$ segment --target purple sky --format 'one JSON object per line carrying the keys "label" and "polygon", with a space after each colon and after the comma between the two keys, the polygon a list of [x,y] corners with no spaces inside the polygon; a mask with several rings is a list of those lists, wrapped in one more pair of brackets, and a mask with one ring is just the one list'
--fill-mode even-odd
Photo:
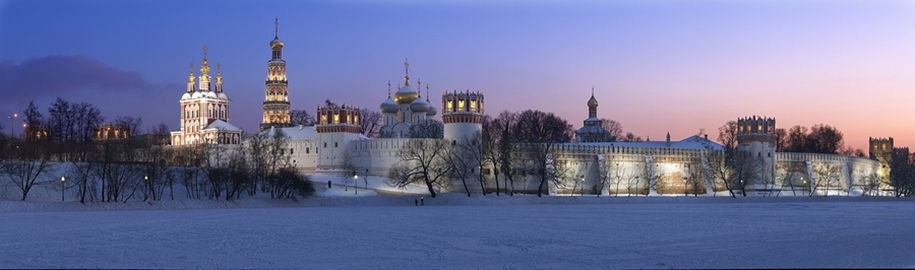
{"label": "purple sky", "polygon": [[23,110],[31,99],[44,110],[57,97],[96,104],[109,119],[122,115],[141,116],[147,126],[163,122],[173,129],[178,128],[178,101],[185,88],[188,63],[200,64],[203,44],[208,44],[210,63],[221,62],[226,91],[233,100],[230,122],[252,133],[259,124],[275,17],[279,17],[293,109],[312,110],[326,99],[376,109],[387,96],[387,82],[402,84],[404,58],[409,58],[411,77],[429,85],[436,104],[443,90],[469,90],[485,92],[487,112],[492,115],[504,110],[536,109],[555,113],[579,127],[587,114],[586,104],[593,84],[600,104],[599,116],[620,121],[625,130],[660,141],[668,131],[677,140],[704,130],[716,137],[718,127],[730,120],[753,115],[776,117],[778,126],[829,124],[843,132],[848,145],[866,150],[867,137],[894,137],[898,146],[915,146],[913,91],[915,84],[915,1],[496,1],[168,1],[36,1],[0,1],[0,108],[4,116]]}

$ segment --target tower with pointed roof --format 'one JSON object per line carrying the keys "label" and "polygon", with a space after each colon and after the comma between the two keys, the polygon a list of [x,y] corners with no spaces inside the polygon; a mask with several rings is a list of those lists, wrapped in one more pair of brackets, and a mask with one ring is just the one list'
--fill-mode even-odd
{"label": "tower with pointed roof", "polygon": [[207,55],[208,47],[204,44],[203,51],[203,59],[199,69],[200,75],[195,78],[193,62],[190,66],[186,91],[179,101],[181,109],[180,115],[181,122],[179,131],[171,132],[171,145],[188,145],[204,143],[217,144],[239,144],[241,137],[241,129],[229,124],[229,105],[231,100],[223,90],[223,78],[221,74],[221,64],[217,63],[217,74],[215,78],[215,88],[211,84],[210,68]]}
{"label": "tower with pointed roof", "polygon": [[262,131],[271,127],[287,127],[291,125],[290,107],[290,103],[288,99],[288,81],[286,75],[286,64],[282,57],[282,51],[284,44],[278,37],[278,18],[275,21],[275,37],[270,43],[272,54],[271,60],[268,61],[268,74],[266,80],[265,100],[263,103],[263,119],[259,129]]}
{"label": "tower with pointed roof", "polygon": [[592,91],[590,99],[587,102],[589,116],[583,122],[583,126],[576,131],[575,142],[614,142],[616,138],[608,131],[602,127],[602,121],[597,114],[597,108],[599,104],[594,95],[594,89],[592,86]]}

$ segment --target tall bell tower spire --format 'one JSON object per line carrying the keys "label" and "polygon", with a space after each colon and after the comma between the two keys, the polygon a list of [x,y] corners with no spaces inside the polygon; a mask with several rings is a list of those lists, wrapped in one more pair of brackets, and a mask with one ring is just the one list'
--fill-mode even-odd
{"label": "tall bell tower spire", "polygon": [[265,85],[265,100],[263,103],[263,119],[260,128],[262,131],[273,127],[286,127],[291,125],[290,108],[290,103],[288,99],[288,81],[286,75],[286,62],[282,58],[282,49],[285,45],[278,37],[278,18],[274,20],[275,28],[275,37],[269,44],[272,51],[272,58],[268,62],[268,74]]}

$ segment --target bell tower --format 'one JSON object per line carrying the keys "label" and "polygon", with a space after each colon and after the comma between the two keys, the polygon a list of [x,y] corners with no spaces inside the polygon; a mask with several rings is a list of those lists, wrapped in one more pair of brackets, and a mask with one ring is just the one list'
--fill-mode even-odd
{"label": "bell tower", "polygon": [[263,119],[259,129],[262,131],[274,127],[286,127],[291,125],[290,110],[290,103],[288,99],[288,81],[286,75],[286,63],[282,58],[282,51],[284,44],[278,37],[278,18],[275,21],[275,38],[270,42],[270,46],[272,53],[272,58],[268,62],[268,75],[265,83],[266,87],[265,100],[263,103]]}

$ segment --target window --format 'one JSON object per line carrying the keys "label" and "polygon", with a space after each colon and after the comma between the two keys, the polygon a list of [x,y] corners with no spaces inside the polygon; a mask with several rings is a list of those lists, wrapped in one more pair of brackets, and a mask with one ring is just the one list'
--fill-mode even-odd
{"label": "window", "polygon": [[327,148],[327,144],[326,141],[323,145],[324,148]]}
{"label": "window", "polygon": [[338,147],[338,143],[336,141],[334,144],[335,149],[336,148]]}

